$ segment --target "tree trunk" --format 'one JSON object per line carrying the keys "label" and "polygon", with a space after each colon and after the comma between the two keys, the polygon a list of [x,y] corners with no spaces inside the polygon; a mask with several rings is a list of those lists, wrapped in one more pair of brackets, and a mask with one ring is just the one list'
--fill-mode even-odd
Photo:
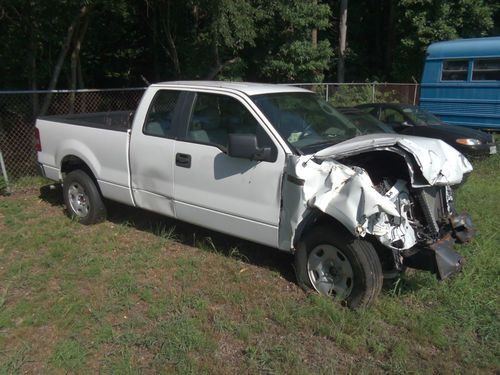
{"label": "tree trunk", "polygon": [[393,1],[389,1],[388,4],[387,21],[386,25],[387,29],[386,36],[386,46],[384,62],[384,71],[392,75],[393,71],[392,72],[393,53],[397,45],[396,37],[395,23],[395,5]]}
{"label": "tree trunk", "polygon": [[180,64],[176,47],[175,42],[172,35],[171,28],[170,17],[171,19],[171,1],[167,1],[167,13],[166,28],[166,32],[167,44],[170,52],[170,56],[174,65],[174,71],[176,80],[181,76]]}
{"label": "tree trunk", "polygon": [[347,24],[347,14],[348,0],[341,0],[340,7],[340,13],[339,36],[339,55],[337,69],[337,80],[340,84],[344,82],[345,70],[345,52],[346,46]]}
{"label": "tree trunk", "polygon": [[152,43],[153,47],[152,51],[153,55],[153,59],[154,77],[156,82],[160,81],[160,68],[158,52],[158,17],[157,12],[152,12],[152,26],[151,24],[153,35],[153,39]]}
{"label": "tree trunk", "polygon": [[45,98],[41,111],[41,115],[45,115],[51,103],[52,97],[53,95],[50,91],[54,90],[56,86],[67,54],[71,46],[71,44],[75,30],[83,17],[84,17],[89,13],[90,7],[85,5],[80,9],[79,13],[68,28],[66,37],[64,41],[58,56],[57,62],[54,69],[50,83],[48,88],[49,92]]}
{"label": "tree trunk", "polygon": [[[30,51],[29,60],[31,73],[31,77],[30,81],[31,90],[36,91],[38,87],[37,86],[37,54],[38,48],[36,36],[37,32],[32,32],[30,40]],[[36,116],[38,115],[39,107],[39,98],[37,93],[32,93],[32,107],[33,115]]]}
{"label": "tree trunk", "polygon": [[205,78],[207,80],[212,80],[226,67],[234,63],[238,60],[238,56],[228,60],[223,63],[218,62],[218,64],[213,68],[212,69]]}
{"label": "tree trunk", "polygon": [[224,67],[237,60],[234,58],[225,63],[221,63],[219,51],[218,38],[218,31],[216,23],[212,22],[211,28],[212,40],[212,47],[214,62],[214,66],[207,75],[205,79],[209,80],[213,80],[220,72]]}
{"label": "tree trunk", "polygon": [[85,82],[83,76],[81,60],[79,57],[78,62],[78,72],[77,70],[78,78],[78,86],[80,89],[84,89],[85,87]]}
{"label": "tree trunk", "polygon": [[80,64],[80,54],[82,42],[85,36],[86,31],[88,26],[89,18],[87,15],[85,19],[75,35],[74,46],[71,55],[71,60],[70,67],[71,65],[70,94],[70,113],[73,113],[75,104],[76,94],[75,92],[78,88],[78,68]]}
{"label": "tree trunk", "polygon": [[[318,33],[318,32],[317,28],[313,28],[312,31],[311,36],[311,40],[313,48],[315,48],[317,47]],[[317,0],[313,0],[313,4],[316,5],[317,5]]]}

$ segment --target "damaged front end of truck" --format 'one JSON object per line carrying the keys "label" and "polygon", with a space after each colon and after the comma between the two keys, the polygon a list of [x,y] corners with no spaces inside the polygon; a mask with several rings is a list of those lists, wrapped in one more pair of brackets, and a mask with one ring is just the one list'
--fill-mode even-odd
{"label": "damaged front end of truck", "polygon": [[280,248],[294,248],[310,226],[325,216],[332,218],[358,238],[369,239],[377,250],[385,276],[395,274],[408,267],[430,271],[440,279],[445,279],[461,270],[463,259],[454,249],[455,243],[467,243],[475,235],[470,216],[466,213],[458,213],[454,207],[452,186],[460,184],[472,168],[468,160],[454,149],[439,140],[390,134],[373,134],[354,138],[322,150],[313,155],[289,156],[283,184],[283,205],[280,229]]}

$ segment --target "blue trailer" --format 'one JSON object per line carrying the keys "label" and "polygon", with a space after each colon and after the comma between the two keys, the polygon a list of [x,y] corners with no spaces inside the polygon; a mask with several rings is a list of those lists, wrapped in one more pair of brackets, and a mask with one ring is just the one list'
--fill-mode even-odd
{"label": "blue trailer", "polygon": [[451,124],[500,131],[500,37],[479,38],[456,40],[433,43],[428,48],[421,84],[420,101],[420,106],[438,116],[444,121]]}

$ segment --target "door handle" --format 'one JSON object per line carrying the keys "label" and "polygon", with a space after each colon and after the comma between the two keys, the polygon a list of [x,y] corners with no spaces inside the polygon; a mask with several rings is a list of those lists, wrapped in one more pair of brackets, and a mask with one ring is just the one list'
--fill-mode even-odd
{"label": "door handle", "polygon": [[176,165],[180,167],[189,168],[191,167],[191,155],[188,154],[178,153],[176,155],[175,161],[176,159]]}

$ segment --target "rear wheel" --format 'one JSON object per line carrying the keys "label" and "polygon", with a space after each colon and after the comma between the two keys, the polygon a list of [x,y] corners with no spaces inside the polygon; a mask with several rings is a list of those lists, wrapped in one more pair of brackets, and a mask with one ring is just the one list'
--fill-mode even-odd
{"label": "rear wheel", "polygon": [[63,182],[63,194],[64,200],[69,216],[86,225],[97,223],[103,221],[106,216],[106,209],[99,191],[96,185],[90,176],[82,170],[76,170],[67,174]]}
{"label": "rear wheel", "polygon": [[304,288],[313,289],[323,295],[332,297],[352,308],[368,306],[376,299],[381,290],[383,281],[383,274],[381,264],[377,254],[372,244],[365,240],[355,238],[343,229],[336,231],[330,226],[318,226],[306,234],[298,246],[295,255],[295,269],[299,285]]}

